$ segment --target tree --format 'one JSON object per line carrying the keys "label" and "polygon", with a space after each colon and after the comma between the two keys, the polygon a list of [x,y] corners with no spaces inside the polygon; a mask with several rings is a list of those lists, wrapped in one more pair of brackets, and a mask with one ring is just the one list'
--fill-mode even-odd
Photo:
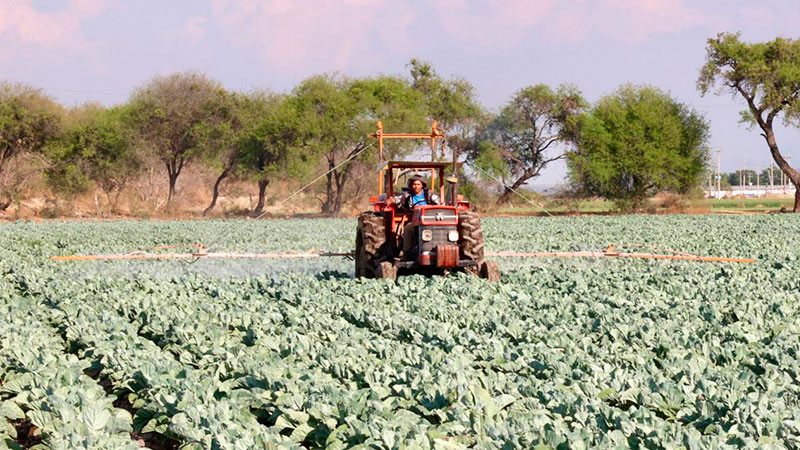
{"label": "tree", "polygon": [[[439,124],[439,128],[446,136],[448,146],[462,154],[470,146],[475,145],[474,136],[482,120],[486,115],[475,97],[474,87],[467,81],[461,78],[443,79],[433,68],[430,63],[415,59],[411,59],[407,65],[410,69],[412,88],[421,94],[421,100],[426,112],[429,121],[436,120]],[[439,159],[445,159],[444,148],[441,153],[435,156]]]}
{"label": "tree", "polygon": [[250,143],[251,134],[263,118],[274,106],[279,97],[267,92],[256,91],[245,95],[234,93],[228,94],[226,98],[229,103],[227,109],[230,113],[206,129],[206,135],[201,141],[205,149],[202,153],[207,164],[220,170],[220,173],[215,180],[212,191],[212,199],[208,207],[204,210],[203,215],[207,215],[215,206],[217,202],[221,183],[230,176],[237,176],[239,171],[246,174],[247,170],[237,170]]}
{"label": "tree", "polygon": [[495,172],[502,178],[504,189],[497,201],[501,204],[507,202],[516,190],[538,175],[550,163],[565,157],[563,145],[570,143],[573,137],[574,123],[578,115],[585,105],[585,100],[575,86],[562,85],[555,91],[543,84],[525,88],[517,92],[512,99],[488,125],[482,133],[482,140],[492,144],[482,150],[477,146],[470,158],[474,160],[485,159],[494,152],[500,160],[492,163],[498,170],[498,165],[503,168]]}
{"label": "tree", "polygon": [[[49,97],[45,95],[38,89],[22,84],[0,82],[0,176],[6,175],[4,171],[12,160],[24,154],[41,152],[46,143],[57,136],[60,129],[61,108]],[[11,203],[11,198],[3,199],[5,186],[0,186],[0,211],[7,209]]]}
{"label": "tree", "polygon": [[[395,77],[384,76],[354,80],[338,76],[324,75],[307,78],[294,91],[293,98],[307,134],[306,147],[322,157],[327,172],[326,177],[325,197],[322,203],[322,212],[334,215],[339,214],[345,201],[344,193],[352,171],[353,162],[361,158],[374,157],[374,152],[367,152],[367,148],[375,141],[369,135],[375,132],[377,121],[382,120],[388,129],[405,130],[422,129],[425,125],[425,114],[417,92],[413,91],[405,80]],[[389,148],[389,154],[400,152],[403,147]]]}
{"label": "tree", "polygon": [[48,180],[61,192],[76,193],[87,189],[89,181],[94,182],[104,193],[113,211],[117,208],[119,197],[127,184],[137,176],[142,160],[133,147],[130,127],[125,123],[126,108],[123,106],[107,109],[99,105],[91,104],[70,111],[71,118],[59,142],[51,154],[56,163],[47,172]]}
{"label": "tree", "polygon": [[571,180],[586,193],[614,200],[621,209],[637,209],[651,196],[661,191],[687,192],[701,183],[704,177],[708,156],[706,144],[708,137],[708,124],[698,113],[654,87],[625,85],[614,93],[603,98],[587,113],[580,118],[577,150],[569,153],[568,164]]}
{"label": "tree", "polygon": [[774,129],[775,121],[780,115],[786,125],[800,126],[800,40],[779,37],[772,41],[764,43],[741,43],[739,34],[721,33],[707,41],[707,50],[706,61],[701,70],[697,85],[703,96],[719,85],[719,93],[729,93],[735,96],[740,95],[747,102],[747,110],[742,111],[742,121],[759,127],[775,162],[796,188],[794,207],[794,212],[800,212],[800,172],[790,166],[780,151]]}
{"label": "tree", "polygon": [[156,77],[135,91],[131,99],[131,121],[137,125],[137,129],[143,145],[165,165],[168,174],[169,190],[167,204],[174,198],[177,178],[186,165],[201,155],[204,150],[209,148],[204,141],[212,135],[209,130],[228,117],[230,113],[226,93],[220,84],[199,73],[188,72]]}
{"label": "tree", "polygon": [[294,102],[282,96],[273,96],[263,99],[262,114],[253,129],[245,134],[240,141],[237,156],[237,163],[240,173],[257,180],[259,197],[257,204],[252,212],[254,216],[258,215],[264,210],[266,189],[273,177],[281,173],[290,174],[296,173],[296,164],[307,164],[308,160],[305,154],[300,151],[300,145],[304,137],[304,130]]}

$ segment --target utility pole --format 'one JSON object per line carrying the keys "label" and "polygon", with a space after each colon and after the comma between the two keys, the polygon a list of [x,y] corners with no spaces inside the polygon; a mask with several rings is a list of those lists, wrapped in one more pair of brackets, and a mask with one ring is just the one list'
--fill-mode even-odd
{"label": "utility pole", "polygon": [[757,164],[755,176],[756,180],[756,184],[757,192],[758,192],[757,196],[761,196],[760,187],[760,168]]}
{"label": "utility pole", "polygon": [[[739,171],[739,183],[740,189],[745,185],[744,176],[744,171],[745,170],[741,169]],[[746,163],[745,164],[746,166]]]}
{"label": "utility pole", "polygon": [[769,170],[770,190],[771,191],[775,190],[774,189],[773,169],[773,165],[774,164],[770,163]]}
{"label": "utility pole", "polygon": [[[787,179],[782,169],[781,172],[781,188],[784,193],[786,192],[787,184]],[[789,157],[786,157],[787,162],[788,164],[789,158]]]}
{"label": "utility pole", "polygon": [[717,172],[716,176],[717,180],[717,198],[721,198],[721,175],[720,154],[721,150],[717,147]]}

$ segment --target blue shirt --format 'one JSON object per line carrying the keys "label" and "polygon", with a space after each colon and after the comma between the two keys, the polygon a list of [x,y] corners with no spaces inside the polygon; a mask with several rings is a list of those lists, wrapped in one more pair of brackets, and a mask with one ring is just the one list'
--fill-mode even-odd
{"label": "blue shirt", "polygon": [[424,191],[416,195],[411,196],[410,204],[412,207],[422,205],[427,205],[427,203],[425,199],[425,196]]}

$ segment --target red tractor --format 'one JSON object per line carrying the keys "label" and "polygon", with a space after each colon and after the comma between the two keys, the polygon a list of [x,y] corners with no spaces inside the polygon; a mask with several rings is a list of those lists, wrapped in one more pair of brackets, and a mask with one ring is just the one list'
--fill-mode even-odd
{"label": "red tractor", "polygon": [[[496,262],[484,260],[484,241],[478,214],[469,210],[469,204],[457,192],[457,176],[446,177],[445,172],[449,167],[455,171],[456,162],[383,161],[383,139],[429,139],[434,153],[438,139],[445,138],[434,123],[430,134],[393,134],[383,133],[381,122],[375,135],[379,143],[378,195],[369,198],[374,210],[359,214],[355,253],[355,273],[357,277],[395,279],[399,275],[418,273],[432,275],[442,275],[455,271],[463,271],[494,281],[499,280],[499,270]],[[411,177],[417,180],[426,179],[432,194],[438,194],[438,204],[413,205],[400,201],[412,194],[407,186],[397,191],[400,180]],[[430,195],[430,199],[436,199],[436,195]]]}

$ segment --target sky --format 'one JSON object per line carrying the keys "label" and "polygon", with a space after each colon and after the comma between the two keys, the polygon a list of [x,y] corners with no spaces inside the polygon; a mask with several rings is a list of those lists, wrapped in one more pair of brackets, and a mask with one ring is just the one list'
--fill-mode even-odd
{"label": "sky", "polygon": [[[43,90],[67,106],[93,101],[110,105],[126,101],[132,91],[156,75],[191,70],[200,71],[233,90],[269,89],[284,93],[312,74],[338,72],[351,76],[386,74],[406,75],[411,57],[429,61],[441,75],[464,77],[474,85],[480,101],[490,110],[498,110],[520,89],[530,85],[574,83],[592,103],[626,83],[654,85],[701,112],[711,124],[711,148],[719,149],[722,172],[744,168],[766,168],[772,161],[760,133],[737,123],[744,103],[728,94],[700,96],[695,84],[705,57],[706,40],[720,32],[740,32],[744,41],[767,41],[779,36],[799,38],[800,4],[797,0],[695,0],[237,0],[0,0],[0,79],[30,84]],[[800,129],[780,127],[776,137],[785,154],[800,164]],[[533,184],[556,184],[564,178],[565,167],[556,163]]]}

